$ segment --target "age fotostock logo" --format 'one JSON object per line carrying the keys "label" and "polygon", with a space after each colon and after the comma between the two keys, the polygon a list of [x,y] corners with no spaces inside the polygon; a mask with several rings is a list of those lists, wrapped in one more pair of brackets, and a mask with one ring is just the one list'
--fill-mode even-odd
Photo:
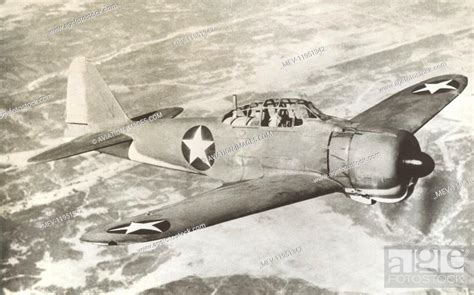
{"label": "age fotostock logo", "polygon": [[419,247],[413,246],[391,246],[389,247],[384,247],[384,284],[385,288],[418,288],[422,287],[437,288],[450,288],[465,287],[472,284],[472,272],[467,270],[469,266],[472,267],[472,259],[468,259],[470,252],[472,256],[472,247],[448,246],[423,246]]}

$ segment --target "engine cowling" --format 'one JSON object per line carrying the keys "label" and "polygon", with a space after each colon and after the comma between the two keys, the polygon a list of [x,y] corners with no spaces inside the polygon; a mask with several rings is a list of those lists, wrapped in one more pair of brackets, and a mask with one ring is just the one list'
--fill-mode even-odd
{"label": "engine cowling", "polygon": [[333,132],[330,139],[328,153],[328,173],[331,178],[341,183],[345,188],[346,194],[354,200],[367,204],[372,204],[376,201],[390,203],[398,202],[411,195],[418,178],[426,176],[434,170],[434,162],[430,156],[422,152],[416,138],[409,132],[401,130],[397,132],[385,131],[372,132],[368,131],[349,131]]}

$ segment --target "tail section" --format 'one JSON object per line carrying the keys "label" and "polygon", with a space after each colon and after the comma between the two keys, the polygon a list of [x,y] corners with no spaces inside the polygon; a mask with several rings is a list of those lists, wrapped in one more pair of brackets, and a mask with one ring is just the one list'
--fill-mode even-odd
{"label": "tail section", "polygon": [[76,137],[68,142],[47,150],[29,159],[28,162],[44,162],[57,160],[92,151],[97,151],[128,159],[128,151],[133,138],[122,133],[120,129],[144,118],[167,119],[174,118],[184,110],[179,107],[165,108],[141,115],[130,120],[126,115],[119,103],[115,98],[94,66],[83,57],[77,57],[72,61],[69,70],[67,89],[66,116],[67,129],[65,133],[67,137]]}
{"label": "tail section", "polygon": [[66,132],[67,136],[77,136],[85,133],[96,132],[113,128],[114,127],[128,124],[130,121],[119,103],[115,98],[95,67],[83,57],[76,57],[72,62],[69,69],[67,88],[66,117],[66,122],[68,125]]}

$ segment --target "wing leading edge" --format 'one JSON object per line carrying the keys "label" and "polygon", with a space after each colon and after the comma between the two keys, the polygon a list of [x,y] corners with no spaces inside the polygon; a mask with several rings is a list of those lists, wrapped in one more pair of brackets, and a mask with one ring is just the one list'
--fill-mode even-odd
{"label": "wing leading edge", "polygon": [[122,221],[100,227],[82,236],[81,241],[113,245],[143,242],[162,239],[173,236],[195,227],[203,224],[207,227],[226,221],[261,212],[308,199],[336,192],[343,191],[339,184],[329,179],[314,183],[314,174],[297,174],[295,175],[280,175],[243,182],[223,187],[204,193],[197,197],[168,206]]}
{"label": "wing leading edge", "polygon": [[460,75],[456,75],[451,74],[431,78],[416,84],[401,91],[393,95],[351,119],[354,123],[360,123],[357,129],[368,129],[381,127],[401,129],[406,130],[412,133],[416,132],[451,102],[464,90],[468,82],[467,77]]}

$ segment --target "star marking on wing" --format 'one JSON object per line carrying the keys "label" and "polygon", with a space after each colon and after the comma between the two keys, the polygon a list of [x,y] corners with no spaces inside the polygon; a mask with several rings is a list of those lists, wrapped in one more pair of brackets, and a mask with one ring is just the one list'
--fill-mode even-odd
{"label": "star marking on wing", "polygon": [[131,222],[128,226],[124,226],[122,227],[109,230],[110,231],[117,231],[126,230],[125,234],[127,234],[135,232],[141,230],[148,230],[157,232],[162,233],[162,230],[161,230],[153,225],[159,224],[165,222],[164,220],[160,220],[158,221],[154,221],[150,222],[142,223]]}
{"label": "star marking on wing", "polygon": [[202,132],[202,126],[199,126],[196,130],[191,139],[183,139],[183,141],[190,150],[189,163],[193,163],[193,161],[199,158],[205,164],[210,167],[211,165],[207,157],[206,149],[214,143],[212,140],[204,140]]}
{"label": "star marking on wing", "polygon": [[456,88],[450,85],[448,85],[452,80],[451,78],[450,80],[438,82],[439,83],[424,83],[425,87],[418,90],[412,92],[412,93],[416,93],[424,91],[429,91],[431,95],[432,94],[436,93],[438,90],[443,89],[456,89]]}

